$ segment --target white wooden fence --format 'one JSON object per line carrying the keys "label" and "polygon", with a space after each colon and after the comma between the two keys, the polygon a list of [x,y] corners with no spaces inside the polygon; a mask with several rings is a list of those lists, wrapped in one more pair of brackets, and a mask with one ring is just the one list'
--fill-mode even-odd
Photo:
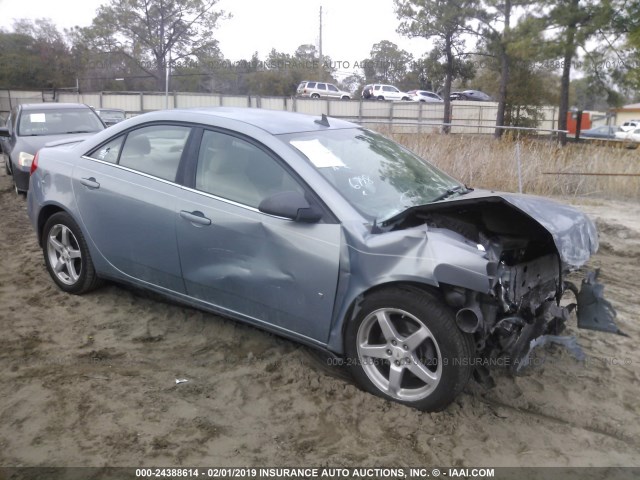
{"label": "white wooden fence", "polygon": [[[166,99],[164,93],[138,92],[56,93],[55,97],[46,91],[32,91],[0,90],[0,115],[6,117],[13,106],[22,103],[35,103],[49,101],[83,103],[98,108],[116,108],[125,110],[127,117],[150,111],[164,109],[168,101],[169,108],[213,107],[218,106],[257,108],[291,111],[316,115],[324,114],[364,124],[385,122],[393,126],[394,131],[416,132],[423,131],[437,131],[443,117],[443,105],[415,102],[388,102],[352,100],[316,100],[291,97],[269,97],[172,92]],[[452,105],[452,133],[493,133],[497,111],[497,102],[454,101]],[[541,130],[550,130],[556,128],[558,113],[555,107],[546,106],[541,108],[541,119],[538,126]]]}

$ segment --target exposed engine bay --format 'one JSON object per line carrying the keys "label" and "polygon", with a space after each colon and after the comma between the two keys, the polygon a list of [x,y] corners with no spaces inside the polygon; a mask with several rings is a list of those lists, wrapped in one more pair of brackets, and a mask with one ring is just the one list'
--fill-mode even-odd
{"label": "exposed engine bay", "polygon": [[603,286],[597,282],[597,272],[586,272],[580,289],[564,277],[572,271],[579,270],[598,246],[594,225],[585,217],[572,218],[569,211],[545,211],[544,198],[522,208],[501,195],[468,201],[442,202],[412,209],[389,224],[392,230],[426,226],[430,232],[444,230],[452,232],[475,244],[486,260],[488,291],[478,291],[456,285],[455,281],[440,284],[446,303],[456,311],[456,322],[460,330],[473,336],[481,367],[494,364],[506,365],[514,374],[527,364],[531,350],[547,336],[555,338],[563,332],[573,310],[577,311],[578,327],[621,334],[614,322],[616,313],[610,303],[603,298]]}

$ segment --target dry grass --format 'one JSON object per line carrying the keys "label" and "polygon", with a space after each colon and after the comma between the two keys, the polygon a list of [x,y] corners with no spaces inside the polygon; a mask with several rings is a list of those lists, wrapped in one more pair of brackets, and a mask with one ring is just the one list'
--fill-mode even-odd
{"label": "dry grass", "polygon": [[600,176],[544,174],[543,172],[611,173],[631,173],[640,174],[640,149],[633,150],[588,144],[572,144],[562,147],[553,141],[537,139],[523,139],[516,143],[513,139],[494,140],[491,136],[465,135],[440,135],[436,133],[410,134],[387,133],[384,133],[457,178],[474,187],[508,191],[518,191],[517,152],[519,147],[522,169],[523,192],[540,195],[585,196],[622,200],[640,200],[640,176]]}

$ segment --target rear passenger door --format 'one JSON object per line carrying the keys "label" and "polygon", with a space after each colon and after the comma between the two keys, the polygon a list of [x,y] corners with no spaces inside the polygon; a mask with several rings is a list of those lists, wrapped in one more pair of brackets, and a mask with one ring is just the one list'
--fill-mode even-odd
{"label": "rear passenger door", "polygon": [[175,234],[175,211],[177,200],[182,189],[176,182],[180,169],[181,160],[192,131],[190,126],[157,124],[140,127],[112,139],[85,155],[75,168],[73,174],[73,189],[81,219],[89,238],[101,256],[101,260],[108,262],[118,276],[141,281],[173,291],[183,293],[185,289],[182,278]]}
{"label": "rear passenger door", "polygon": [[177,237],[186,289],[189,295],[249,321],[293,332],[323,342],[327,342],[337,284],[341,233],[339,225],[327,214],[327,219],[314,224],[297,222],[261,213],[257,208],[264,198],[279,192],[294,191],[309,195],[307,189],[279,158],[252,140],[222,131],[205,130],[200,145],[192,188],[185,188],[185,194],[178,205]]}
{"label": "rear passenger door", "polygon": [[327,95],[327,85],[324,83],[317,83],[316,90],[320,97],[326,97]]}

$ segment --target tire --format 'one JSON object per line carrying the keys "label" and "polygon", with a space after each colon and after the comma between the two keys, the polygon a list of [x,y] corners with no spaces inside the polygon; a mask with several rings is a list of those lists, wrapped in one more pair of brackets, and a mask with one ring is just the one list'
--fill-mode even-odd
{"label": "tire", "polygon": [[378,95],[377,100],[382,101],[383,101],[385,100],[384,96],[379,96]]}
{"label": "tire", "polygon": [[457,328],[453,311],[434,295],[419,290],[394,288],[379,291],[365,298],[357,315],[347,326],[345,334],[345,349],[348,365],[354,378],[363,389],[375,395],[425,411],[439,411],[447,407],[463,389],[468,382],[472,372],[473,340]]}
{"label": "tire", "polygon": [[404,96],[406,97],[404,97],[400,100],[405,101],[409,101],[410,99],[411,98]]}
{"label": "tire", "polygon": [[315,93],[311,95],[311,98],[314,99],[319,99],[320,97],[320,95],[316,93]]}
{"label": "tire", "polygon": [[350,97],[346,96],[342,96],[341,99],[344,100],[350,100]]}
{"label": "tire", "polygon": [[22,196],[26,197],[27,191],[19,189],[16,182],[14,177],[13,182],[14,191],[17,197],[18,196]]}
{"label": "tire", "polygon": [[79,227],[70,215],[65,212],[58,212],[48,219],[43,229],[43,252],[47,269],[52,278],[60,289],[68,293],[80,295],[96,288],[100,282],[95,270],[86,242]]}

